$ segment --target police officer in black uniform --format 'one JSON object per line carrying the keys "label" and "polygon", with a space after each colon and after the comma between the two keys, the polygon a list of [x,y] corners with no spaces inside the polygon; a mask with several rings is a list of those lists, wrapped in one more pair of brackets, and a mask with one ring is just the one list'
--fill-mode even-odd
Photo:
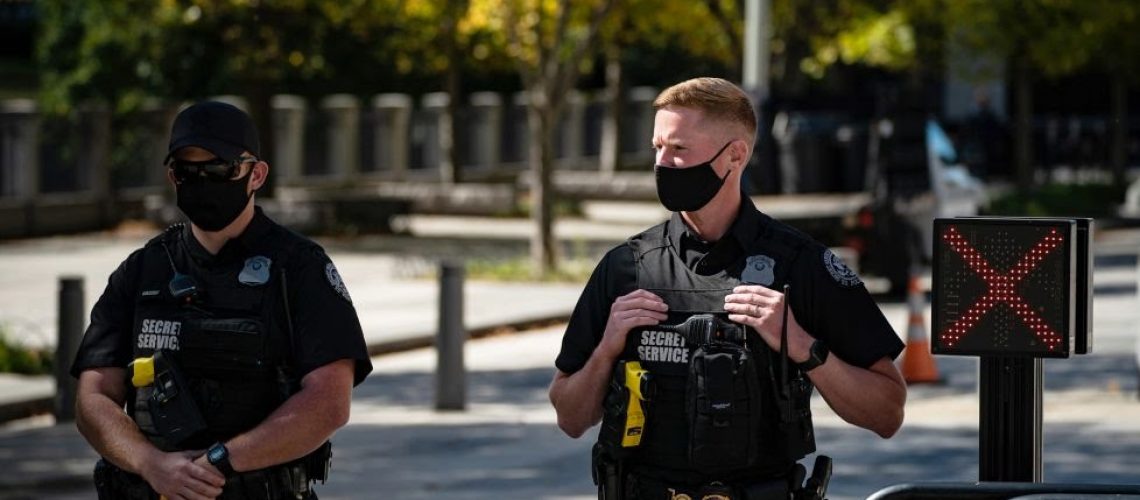
{"label": "police officer in black uniform", "polygon": [[248,115],[233,106],[218,102],[201,102],[184,109],[174,120],[167,161],[168,177],[176,189],[178,205],[191,223],[174,225],[130,255],[116,270],[92,311],[91,321],[70,372],[78,378],[77,428],[103,458],[96,467],[95,480],[100,499],[313,499],[312,482],[324,481],[331,453],[328,438],[348,420],[352,388],[372,371],[356,311],[336,268],[319,245],[271,221],[254,203],[254,193],[264,185],[270,166],[259,157],[258,133]]}
{"label": "police officer in black uniform", "polygon": [[907,387],[892,361],[904,347],[855,273],[823,245],[760,212],[740,190],[741,175],[751,155],[757,123],[748,96],[732,83],[716,78],[696,78],[671,87],[657,97],[653,140],[658,196],[665,207],[674,212],[670,220],[634,236],[608,252],[595,269],[578,302],[565,333],[550,394],[562,430],[575,439],[601,421],[594,471],[601,499],[774,499],[803,498],[803,469],[795,463],[815,449],[808,401],[814,385],[839,417],[888,438],[901,426]]}

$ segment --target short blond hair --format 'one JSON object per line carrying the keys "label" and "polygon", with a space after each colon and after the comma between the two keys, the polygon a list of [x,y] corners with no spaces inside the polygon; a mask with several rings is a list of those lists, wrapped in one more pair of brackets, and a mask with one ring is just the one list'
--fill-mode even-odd
{"label": "short blond hair", "polygon": [[654,109],[658,110],[670,106],[677,106],[700,110],[708,117],[721,121],[742,126],[754,141],[757,127],[757,120],[750,98],[740,87],[724,79],[708,77],[700,77],[681,82],[662,91],[653,102]]}

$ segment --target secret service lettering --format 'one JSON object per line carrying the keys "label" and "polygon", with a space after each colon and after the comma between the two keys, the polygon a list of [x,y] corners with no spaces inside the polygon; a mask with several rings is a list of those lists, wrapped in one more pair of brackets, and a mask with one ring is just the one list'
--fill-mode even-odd
{"label": "secret service lettering", "polygon": [[689,350],[683,337],[677,333],[651,330],[643,330],[640,337],[640,344],[637,349],[639,360],[644,361],[650,361],[688,364]]}
{"label": "secret service lettering", "polygon": [[175,351],[179,350],[179,335],[181,328],[181,322],[177,321],[172,321],[152,319],[144,319],[141,324],[141,330],[137,338],[137,348],[142,349],[165,350],[170,350]]}

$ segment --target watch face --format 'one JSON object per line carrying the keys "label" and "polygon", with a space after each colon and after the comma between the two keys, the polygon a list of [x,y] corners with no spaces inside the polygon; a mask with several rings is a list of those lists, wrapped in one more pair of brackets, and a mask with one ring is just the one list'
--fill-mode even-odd
{"label": "watch face", "polygon": [[226,452],[224,448],[220,446],[216,446],[208,450],[208,461],[212,463],[221,460],[225,458]]}

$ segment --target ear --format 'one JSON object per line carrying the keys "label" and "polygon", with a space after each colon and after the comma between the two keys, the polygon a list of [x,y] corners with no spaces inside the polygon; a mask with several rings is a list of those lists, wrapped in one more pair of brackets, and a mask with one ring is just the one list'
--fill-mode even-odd
{"label": "ear", "polygon": [[253,167],[251,174],[250,188],[254,191],[258,190],[265,184],[269,170],[269,166],[267,162],[263,161],[258,161]]}
{"label": "ear", "polygon": [[175,178],[173,174],[173,170],[167,167],[166,172],[166,176],[168,180],[168,181],[172,187],[176,187],[177,183]]}
{"label": "ear", "polygon": [[729,149],[730,155],[730,160],[733,166],[746,166],[750,159],[748,143],[743,139],[735,139]]}

